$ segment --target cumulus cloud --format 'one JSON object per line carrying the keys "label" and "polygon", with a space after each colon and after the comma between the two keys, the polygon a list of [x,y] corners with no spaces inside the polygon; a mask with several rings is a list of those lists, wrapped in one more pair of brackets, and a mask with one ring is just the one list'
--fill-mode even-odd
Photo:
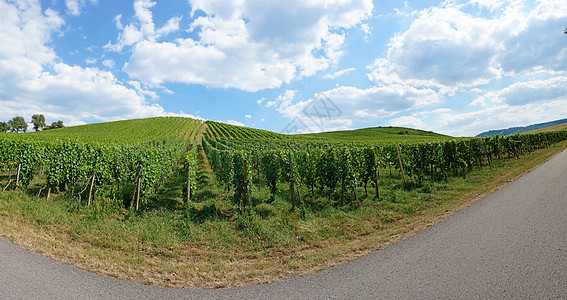
{"label": "cumulus cloud", "polygon": [[538,102],[545,102],[567,97],[567,77],[556,77],[545,80],[538,80],[515,83],[508,87],[494,94],[494,101],[509,104],[507,105],[517,106],[529,103]]}
{"label": "cumulus cloud", "polygon": [[[379,87],[389,87],[396,85],[436,91],[439,102],[432,103],[468,102],[468,106],[457,109],[437,109],[429,112],[424,108],[418,113],[411,110],[392,112],[389,125],[421,125],[433,130],[453,135],[475,135],[485,130],[530,124],[564,118],[567,98],[567,50],[562,30],[567,22],[567,6],[560,0],[541,0],[529,5],[526,1],[497,1],[474,0],[470,1],[447,1],[438,7],[431,7],[412,13],[411,24],[408,29],[390,38],[387,53],[368,65],[368,78]],[[357,117],[368,118],[387,115],[388,110],[377,112],[367,109],[356,110]],[[469,97],[477,95],[471,102]]]}
{"label": "cumulus cloud", "polygon": [[292,123],[298,123],[298,128],[305,127],[312,131],[320,131],[346,129],[355,122],[369,124],[375,126],[382,124],[386,119],[401,113],[420,108],[440,101],[439,96],[433,89],[419,89],[408,86],[398,85],[390,86],[376,86],[365,89],[348,86],[342,86],[320,93],[305,101],[296,101],[296,91],[288,90],[274,100],[265,102],[265,107],[272,107]]}
{"label": "cumulus cloud", "polygon": [[61,119],[68,125],[83,124],[85,120],[96,120],[107,121],[128,118],[153,116],[167,114],[160,105],[147,103],[145,96],[149,94],[140,89],[131,89],[125,86],[110,72],[94,68],[85,68],[78,66],[71,66],[61,62],[53,49],[49,46],[52,34],[58,34],[64,25],[63,19],[55,12],[49,9],[43,10],[38,2],[32,2],[25,5],[19,2],[9,4],[0,0],[0,9],[3,13],[2,25],[3,29],[0,33],[0,108],[0,119],[8,119],[16,115],[30,116],[36,113],[43,113],[47,119]]}
{"label": "cumulus cloud", "polygon": [[122,15],[120,14],[114,18],[115,25],[120,32],[116,43],[108,42],[104,47],[106,50],[119,52],[123,50],[124,47],[131,46],[142,41],[147,41],[154,42],[159,38],[179,30],[179,24],[182,19],[181,17],[175,17],[171,18],[161,27],[156,29],[153,19],[153,15],[151,8],[155,6],[156,3],[149,0],[138,0],[134,2],[135,20],[125,26],[122,23]]}
{"label": "cumulus cloud", "polygon": [[391,39],[386,57],[378,59],[369,67],[372,71],[368,76],[372,81],[380,84],[403,83],[418,86],[423,85],[427,86],[446,87],[472,86],[488,82],[491,79],[500,76],[497,66],[492,58],[499,42],[488,35],[499,22],[475,17],[460,11],[457,7],[449,7],[439,8],[435,7],[422,12],[407,31]]}
{"label": "cumulus cloud", "polygon": [[[558,33],[567,21],[567,9],[561,1],[540,1],[534,10],[526,10],[521,1],[506,5],[501,1],[490,2],[478,0],[465,5],[458,5],[449,1],[443,6],[429,8],[421,12],[408,30],[391,38],[386,56],[378,59],[368,67],[371,71],[368,75],[371,80],[378,84],[402,83],[417,86],[430,86],[455,90],[460,87],[472,87],[488,83],[492,80],[516,74],[530,74],[534,72],[567,72],[567,50],[562,36]],[[499,8],[503,11],[488,17],[466,12],[471,4],[492,9]]]}
{"label": "cumulus cloud", "polygon": [[[205,1],[195,0],[190,2],[192,10],[191,14],[195,19],[186,31],[196,37],[179,38],[174,41],[157,41],[154,33],[150,9],[153,2],[145,1],[136,1],[144,9],[136,10],[136,20],[132,23],[124,26],[119,17],[116,22],[117,28],[121,30],[116,44],[109,43],[105,48],[120,52],[125,46],[132,46],[132,55],[124,69],[132,78],[136,78],[147,84],[158,86],[166,82],[178,82],[190,84],[200,84],[212,87],[235,88],[247,91],[256,91],[269,88],[276,88],[295,79],[313,75],[337,63],[343,52],[345,37],[343,30],[356,26],[371,15],[373,5],[370,0],[326,1],[259,2],[255,1]],[[205,12],[203,16],[196,16],[196,11]],[[178,28],[166,25],[162,28]]]}
{"label": "cumulus cloud", "polygon": [[427,125],[425,129],[454,136],[474,136],[487,130],[496,129],[501,129],[518,126],[523,126],[567,118],[567,111],[563,108],[567,107],[567,96],[550,101],[544,102],[527,103],[522,105],[509,105],[504,103],[485,107],[478,110],[470,111],[458,111],[447,109],[436,110],[431,112],[422,113],[414,116],[422,121]]}

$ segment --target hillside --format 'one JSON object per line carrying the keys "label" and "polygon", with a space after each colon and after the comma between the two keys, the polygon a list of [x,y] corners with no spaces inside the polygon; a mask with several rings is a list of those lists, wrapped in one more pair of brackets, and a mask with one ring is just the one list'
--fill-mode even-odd
{"label": "hillside", "polygon": [[378,140],[383,142],[406,141],[412,141],[435,140],[451,138],[450,136],[439,134],[433,132],[401,127],[371,127],[373,128],[368,128],[353,130],[336,131],[319,133],[296,135],[300,138],[313,138],[349,142],[369,142]]}
{"label": "hillside", "polygon": [[302,143],[306,142],[333,143],[352,142],[369,143],[384,143],[410,141],[424,141],[446,139],[452,137],[431,132],[401,127],[376,127],[353,130],[347,130],[308,134],[286,135],[264,130],[232,125],[224,123],[211,121],[203,121],[179,117],[156,117],[152,118],[125,120],[74,126],[38,132],[29,132],[25,134],[16,134],[10,133],[0,134],[1,137],[13,139],[52,140],[56,139],[63,140],[80,140],[84,142],[98,142],[116,144],[136,144],[141,142],[159,139],[166,137],[177,137],[197,141],[200,136],[211,139],[248,140],[278,140],[284,142]]}
{"label": "hillside", "polygon": [[[523,127],[513,127],[505,129],[494,130],[486,131],[476,136],[479,137],[483,137],[499,135],[504,135],[504,136],[513,134],[518,133],[523,133],[531,131],[536,132],[535,130],[563,124],[566,124],[563,128],[567,127],[567,119],[563,119],[554,121],[536,124],[531,125]],[[561,127],[557,129],[562,129]]]}
{"label": "hillside", "polygon": [[115,144],[132,144],[159,139],[166,137],[177,137],[187,139],[195,139],[200,132],[204,123],[199,120],[177,117],[157,117],[153,118],[139,119],[117,121],[82,125],[49,130],[45,131],[31,132],[24,134],[4,133],[0,137],[10,138],[40,140],[79,140],[85,142],[97,142]]}
{"label": "hillside", "polygon": [[317,133],[290,135],[286,135],[268,131],[226,124],[217,122],[207,121],[206,137],[216,139],[261,139],[278,140],[284,142],[294,142],[301,143],[305,142],[332,143],[352,142],[369,143],[380,143],[422,141],[438,140],[452,138],[452,137],[427,131],[401,127],[376,127],[352,130],[347,130]]}

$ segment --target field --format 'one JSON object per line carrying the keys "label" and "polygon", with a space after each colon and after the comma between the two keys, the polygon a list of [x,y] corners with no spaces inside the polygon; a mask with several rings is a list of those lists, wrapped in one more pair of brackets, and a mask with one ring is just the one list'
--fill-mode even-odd
{"label": "field", "polygon": [[554,131],[494,138],[456,138],[407,128],[381,127],[350,131],[288,136],[267,131],[182,118],[152,118],[87,125],[34,133],[0,135],[0,216],[0,234],[39,253],[102,274],[164,286],[220,288],[271,282],[328,268],[382,247],[403,235],[433,223],[451,211],[513,179],[566,147],[567,131]]}
{"label": "field", "polygon": [[563,123],[565,124],[561,124],[547,127],[539,129],[533,130],[526,132],[527,134],[543,132],[548,132],[562,130],[567,130],[567,123]]}

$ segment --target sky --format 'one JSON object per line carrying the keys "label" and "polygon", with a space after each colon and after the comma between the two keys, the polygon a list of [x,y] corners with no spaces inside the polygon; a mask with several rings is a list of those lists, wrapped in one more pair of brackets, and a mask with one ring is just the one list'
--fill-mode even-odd
{"label": "sky", "polygon": [[567,118],[567,3],[563,0],[473,0],[451,1],[289,0],[285,1],[257,0],[210,1],[204,0],[144,0],[126,1],[104,0],[0,0],[0,121],[7,121],[15,116],[24,116],[28,122],[33,114],[42,113],[48,124],[61,119],[68,126],[119,120],[160,116],[182,116],[215,121],[285,133],[314,132],[384,126],[403,126],[458,136],[472,136],[487,130],[527,125]]}

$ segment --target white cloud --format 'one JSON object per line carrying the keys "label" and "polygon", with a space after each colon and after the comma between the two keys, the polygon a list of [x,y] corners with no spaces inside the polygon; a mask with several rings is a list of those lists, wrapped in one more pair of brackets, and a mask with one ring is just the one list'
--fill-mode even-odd
{"label": "white cloud", "polygon": [[138,93],[138,94],[142,95],[147,96],[154,100],[158,99],[159,97],[156,92],[146,89],[139,83],[141,82],[133,81],[128,81],[128,85],[129,84],[135,88]]}
{"label": "white cloud", "polygon": [[273,101],[266,102],[265,106],[268,108],[272,107],[291,122],[301,125],[296,127],[307,128],[311,131],[316,131],[346,129],[356,122],[377,125],[389,118],[398,114],[426,106],[440,101],[439,96],[436,92],[430,89],[421,89],[400,85],[393,85],[381,87],[376,86],[365,89],[347,86],[341,86],[331,90],[325,91],[308,100],[293,103],[296,97],[296,91],[290,90],[279,96]]}
{"label": "white cloud", "polygon": [[417,129],[423,129],[427,126],[426,125],[423,121],[418,118],[414,116],[404,116],[389,120],[391,121],[387,124],[391,126],[401,127],[405,127]]}
{"label": "white cloud", "polygon": [[115,65],[115,61],[111,59],[107,59],[103,61],[102,64],[103,65],[111,69],[114,68]]}
{"label": "white cloud", "polygon": [[[391,38],[386,57],[378,58],[370,67],[369,78],[377,84],[401,83],[416,86],[429,86],[452,90],[462,87],[472,87],[488,83],[496,79],[517,74],[532,74],[538,72],[567,72],[567,50],[561,30],[567,22],[567,7],[560,1],[542,0],[534,10],[527,11],[522,3],[517,1],[506,4],[500,1],[489,5],[487,1],[474,1],[467,5],[457,5],[449,1],[443,6],[426,9],[419,14],[408,30]],[[472,5],[487,7],[492,10],[499,9],[503,11],[488,17],[467,13]]]}
{"label": "white cloud", "polygon": [[529,103],[522,105],[513,106],[505,104],[487,107],[476,111],[467,112],[445,111],[441,110],[430,113],[421,117],[422,121],[429,125],[426,129],[454,136],[474,136],[482,132],[493,129],[501,129],[518,126],[523,126],[567,118],[567,111],[564,110],[567,105],[567,97],[562,98],[542,103]]}
{"label": "white cloud", "polygon": [[420,85],[443,87],[473,86],[484,83],[500,75],[497,65],[492,59],[494,52],[498,47],[498,41],[489,34],[499,27],[499,20],[493,21],[474,17],[462,12],[458,8],[450,6],[442,8],[433,8],[423,11],[407,31],[392,38],[390,42],[386,58],[377,59],[370,67],[372,71],[369,75],[370,79],[379,84],[402,83],[419,86]]}
{"label": "white cloud", "polygon": [[125,26],[122,23],[122,15],[117,15],[114,19],[117,29],[121,31],[115,44],[114,44],[109,41],[104,47],[106,50],[120,52],[125,47],[134,45],[139,42],[144,41],[154,42],[159,38],[171,33],[179,30],[179,24],[182,19],[181,17],[174,17],[170,19],[161,27],[156,30],[151,9],[156,3],[149,0],[136,0],[134,3],[135,19],[133,22]]}
{"label": "white cloud", "polygon": [[515,83],[508,87],[494,94],[494,101],[508,104],[514,106],[523,105],[528,103],[541,102],[545,102],[562,98],[567,98],[567,77],[556,77],[545,80],[536,80],[532,81]]}
{"label": "white cloud", "polygon": [[190,1],[193,15],[199,9],[207,14],[194,20],[187,32],[197,34],[198,38],[179,38],[172,42],[157,42],[153,34],[144,32],[143,28],[154,28],[143,24],[151,24],[151,2],[145,2],[143,18],[136,9],[137,20],[125,26],[117,21],[117,28],[122,29],[116,44],[108,44],[105,48],[119,52],[126,46],[132,46],[132,55],[124,69],[132,78],[136,78],[147,84],[158,86],[166,82],[178,82],[190,84],[200,84],[212,87],[235,88],[247,91],[256,91],[268,88],[275,88],[305,76],[311,76],[337,62],[342,55],[345,36],[340,30],[351,28],[370,16],[373,6],[370,0],[323,1],[261,2],[241,0],[232,2],[216,1],[196,1]]}
{"label": "white cloud", "polygon": [[360,27],[362,31],[363,31],[365,35],[364,36],[364,40],[367,41],[372,32],[372,28],[367,24],[361,24]]}
{"label": "white cloud", "polygon": [[226,123],[232,125],[244,127],[245,125],[246,124],[233,120],[229,120],[224,123]]}
{"label": "white cloud", "polygon": [[[81,10],[86,4],[87,0],[65,0],[65,4],[67,8],[67,13],[68,13],[74,16],[79,16],[81,12]],[[94,4],[98,3],[98,0],[91,0],[87,2]]]}
{"label": "white cloud", "polygon": [[252,116],[248,114],[244,116],[246,117],[244,118],[251,119],[252,117]]}
{"label": "white cloud", "polygon": [[352,72],[356,70],[356,68],[349,68],[341,70],[335,72],[332,74],[329,73],[324,75],[322,78],[325,79],[334,79]]}
{"label": "white cloud", "polygon": [[169,34],[170,33],[178,31],[180,28],[179,26],[182,19],[182,17],[175,17],[170,19],[169,19],[165,25],[157,30],[157,36],[164,36]]}
{"label": "white cloud", "polygon": [[98,61],[97,60],[96,58],[88,57],[85,61],[86,63],[90,65],[90,64],[94,64]]}
{"label": "white cloud", "polygon": [[51,36],[60,32],[64,22],[57,13],[49,9],[43,10],[38,2],[9,4],[0,0],[0,10],[3,14],[0,35],[0,108],[0,119],[10,119],[15,115],[30,116],[36,113],[43,113],[48,120],[62,120],[68,125],[83,124],[85,119],[107,121],[129,118],[154,116],[167,114],[160,105],[147,103],[145,97],[148,93],[128,88],[121,83],[112,73],[95,68],[85,68],[78,66],[72,66],[62,63],[50,46]]}

